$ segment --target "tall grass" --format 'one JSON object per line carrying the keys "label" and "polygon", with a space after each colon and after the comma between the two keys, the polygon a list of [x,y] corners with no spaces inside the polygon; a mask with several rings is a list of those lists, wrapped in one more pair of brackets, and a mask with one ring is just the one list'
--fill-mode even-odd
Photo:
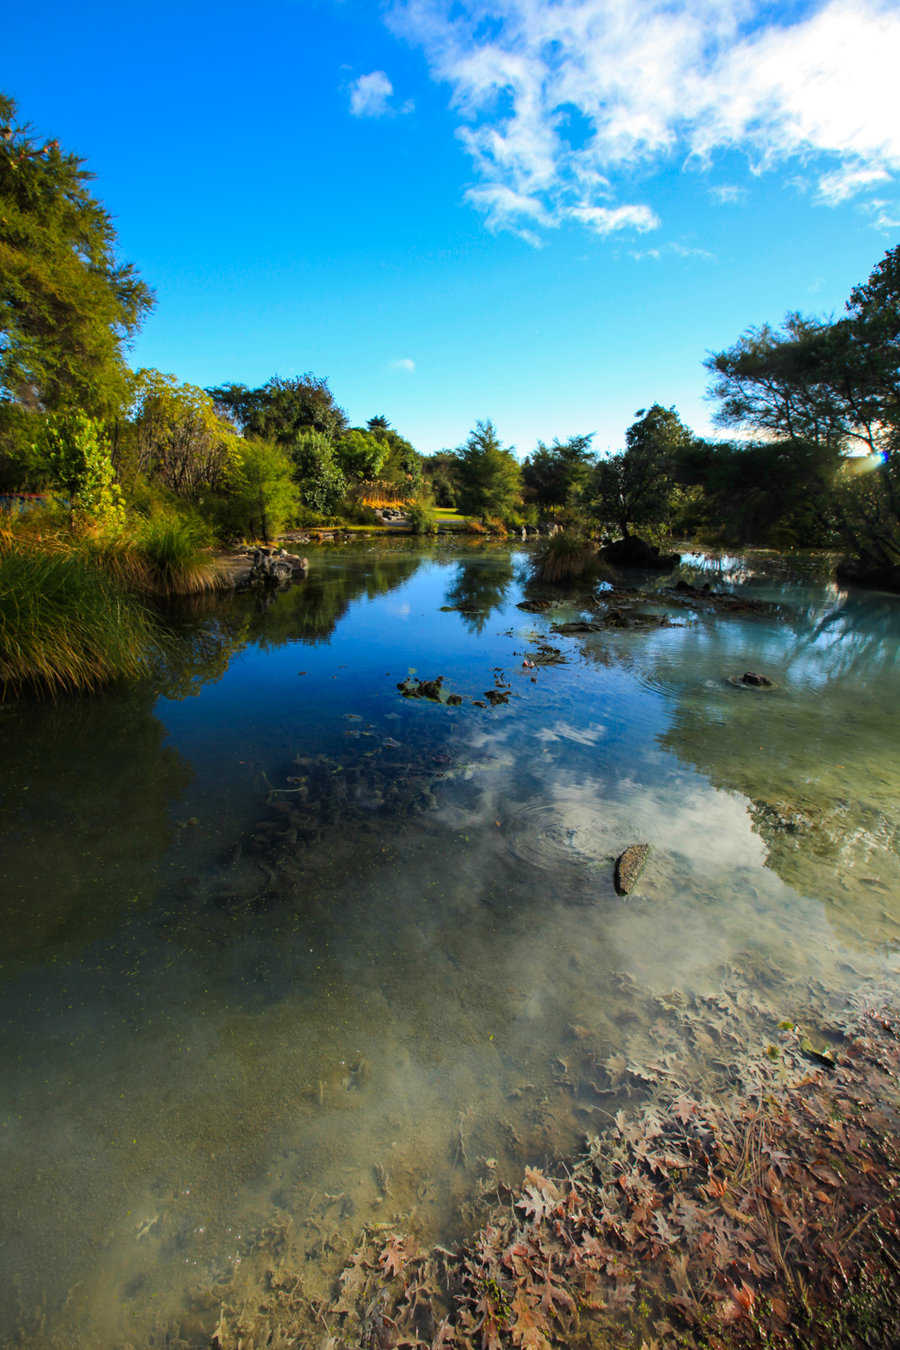
{"label": "tall grass", "polygon": [[598,557],[595,545],[577,530],[561,530],[549,537],[536,553],[533,565],[532,579],[539,582],[558,584],[581,582],[590,583],[609,575],[609,569]]}
{"label": "tall grass", "polygon": [[194,594],[221,588],[226,585],[220,565],[210,552],[211,537],[207,526],[199,519],[172,511],[157,510],[148,515],[136,528],[133,545],[135,554],[143,569],[145,587],[155,593],[167,596]]}
{"label": "tall grass", "polygon": [[41,548],[6,531],[0,545],[0,683],[5,688],[29,687],[51,692],[94,689],[116,678],[141,675],[161,652],[163,645],[158,628],[149,612],[113,577],[103,572],[80,548]]}

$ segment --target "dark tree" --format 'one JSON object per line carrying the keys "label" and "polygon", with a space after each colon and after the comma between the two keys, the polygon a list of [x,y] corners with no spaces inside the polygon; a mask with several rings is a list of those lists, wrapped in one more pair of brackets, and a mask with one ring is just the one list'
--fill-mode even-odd
{"label": "dark tree", "polygon": [[597,457],[591,450],[592,434],[571,437],[566,443],[556,439],[549,448],[541,441],[522,465],[522,478],[526,499],[531,500],[542,510],[557,508],[576,507],[580,502]]}
{"label": "dark tree", "polygon": [[590,512],[602,522],[615,524],[626,539],[633,527],[665,525],[669,519],[677,486],[679,458],[694,444],[693,434],[681,421],[675,409],[655,404],[648,410],[640,410],[636,420],[627,430],[625,451],[597,462],[586,490]]}
{"label": "dark tree", "polygon": [[308,373],[296,378],[272,377],[265,385],[252,390],[241,384],[231,384],[207,389],[221,415],[228,417],[245,436],[266,440],[289,446],[302,434],[314,431],[336,440],[349,428],[347,415],[336,403],[326,380]]}

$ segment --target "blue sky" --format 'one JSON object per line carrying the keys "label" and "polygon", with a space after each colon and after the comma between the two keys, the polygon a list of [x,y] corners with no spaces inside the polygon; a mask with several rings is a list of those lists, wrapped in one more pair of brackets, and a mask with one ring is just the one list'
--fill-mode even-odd
{"label": "blue sky", "polygon": [[817,4],[719,0],[417,0],[382,5],[354,0],[260,0],[258,4],[171,2],[139,7],[85,2],[14,7],[4,15],[1,85],[35,127],[85,157],[118,228],[121,251],[156,289],[158,302],[130,356],[199,386],[312,372],[325,378],[355,424],[381,412],[425,454],[460,443],[477,419],[493,418],[503,440],[524,457],[538,441],[594,431],[598,450],[618,449],[637,410],[655,401],[674,406],[697,431],[711,429],[703,355],[731,344],[748,325],[779,321],[786,311],[834,313],[900,234],[900,9],[881,0],[835,0]]}

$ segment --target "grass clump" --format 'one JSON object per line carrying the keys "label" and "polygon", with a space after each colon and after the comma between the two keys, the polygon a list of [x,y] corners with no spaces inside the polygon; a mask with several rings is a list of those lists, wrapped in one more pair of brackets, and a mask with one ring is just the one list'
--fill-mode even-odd
{"label": "grass clump", "polygon": [[211,540],[208,527],[198,518],[171,510],[155,510],[136,527],[131,545],[135,560],[135,581],[153,593],[166,596],[195,594],[221,588],[226,584],[220,566],[209,550]]}
{"label": "grass clump", "polygon": [[559,530],[547,539],[537,552],[533,563],[532,580],[552,584],[564,584],[591,582],[608,575],[608,569],[599,557],[594,543],[577,530]]}
{"label": "grass clump", "polygon": [[5,688],[31,687],[52,693],[93,689],[118,678],[144,674],[162,650],[162,638],[151,615],[114,575],[107,573],[74,541],[70,547],[37,548],[7,532],[0,548],[0,683]]}

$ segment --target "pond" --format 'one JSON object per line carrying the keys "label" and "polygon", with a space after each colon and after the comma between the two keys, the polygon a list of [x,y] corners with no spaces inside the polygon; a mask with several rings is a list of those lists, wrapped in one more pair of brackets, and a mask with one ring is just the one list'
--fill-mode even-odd
{"label": "pond", "polygon": [[[246,594],[179,609],[180,655],[162,681],[95,697],[2,705],[2,1065],[0,1341],[85,1347],[208,1344],[222,1297],[254,1297],[274,1261],[291,1260],[310,1292],[327,1290],[365,1225],[398,1223],[425,1242],[452,1243],[473,1229],[499,1184],[519,1185],[525,1167],[571,1151],[666,1077],[726,1090],[736,1055],[758,1052],[780,1018],[800,1019],[827,1040],[833,1011],[853,992],[895,982],[900,961],[900,749],[897,690],[900,607],[894,597],[837,590],[810,560],[685,555],[676,577],[629,580],[647,593],[535,591],[525,548],[376,546],[316,550],[308,579],[264,601]],[[650,857],[630,897],[615,893],[613,861],[632,843],[651,844]],[[399,691],[442,676],[440,703]],[[747,687],[743,672],[764,672],[772,687]]]}

